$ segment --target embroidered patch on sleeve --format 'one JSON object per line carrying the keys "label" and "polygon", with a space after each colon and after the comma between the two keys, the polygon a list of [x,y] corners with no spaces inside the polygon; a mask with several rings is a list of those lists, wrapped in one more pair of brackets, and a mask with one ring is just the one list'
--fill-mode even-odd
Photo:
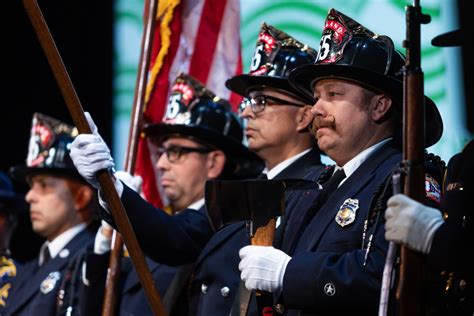
{"label": "embroidered patch on sleeve", "polygon": [[431,175],[427,174],[425,176],[425,187],[426,197],[430,199],[439,204],[441,203],[441,189],[439,184]]}

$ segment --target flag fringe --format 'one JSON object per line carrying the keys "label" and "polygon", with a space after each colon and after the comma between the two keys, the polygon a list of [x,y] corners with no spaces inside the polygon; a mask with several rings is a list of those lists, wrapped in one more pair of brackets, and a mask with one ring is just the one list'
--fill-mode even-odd
{"label": "flag fringe", "polygon": [[147,85],[145,99],[145,104],[147,104],[151,95],[156,79],[162,67],[164,59],[168,52],[170,46],[170,42],[171,32],[169,25],[173,17],[174,10],[176,6],[180,3],[180,0],[170,0],[166,1],[160,1],[159,3],[157,15],[157,20],[161,20],[160,25],[160,33],[161,45],[160,50],[152,67],[150,77]]}

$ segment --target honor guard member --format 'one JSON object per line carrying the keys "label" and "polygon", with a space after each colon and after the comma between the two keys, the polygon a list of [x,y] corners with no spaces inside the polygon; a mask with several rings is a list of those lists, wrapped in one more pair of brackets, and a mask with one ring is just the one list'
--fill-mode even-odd
{"label": "honor guard member", "polygon": [[288,74],[296,67],[314,62],[317,53],[314,49],[272,26],[263,23],[260,30],[251,64],[249,73],[232,77],[225,83],[228,88],[246,98],[240,108],[240,116],[245,120],[245,134],[249,149],[255,153],[265,161],[266,167],[264,171],[268,179],[301,179],[313,171],[321,171],[322,167],[319,149],[309,131],[313,116],[311,112],[312,99],[291,86],[288,81]]}
{"label": "honor guard member", "polygon": [[[179,74],[172,86],[167,110],[163,122],[146,127],[145,133],[154,143],[160,156],[156,164],[165,198],[169,201],[173,213],[179,214],[183,211],[183,217],[176,215],[177,225],[187,217],[186,213],[197,214],[207,222],[196,221],[192,228],[207,236],[211,233],[206,217],[204,201],[204,189],[205,181],[210,179],[240,177],[250,170],[256,174],[263,168],[262,162],[241,144],[242,129],[235,115],[229,111],[230,105],[224,100],[218,98],[197,80],[189,75]],[[97,255],[110,250],[111,230],[104,224],[96,238],[95,249],[96,255],[88,255],[86,274],[87,285],[83,294],[87,299],[87,310],[100,313],[108,260],[108,255]],[[125,259],[123,264],[120,293],[118,310],[120,315],[152,315],[145,294],[140,285],[138,277],[129,260]],[[175,275],[176,268],[156,262],[147,257],[147,262],[161,296],[164,297]],[[140,176],[133,177],[121,170],[114,174],[130,188],[137,192],[141,189]],[[178,229],[174,234],[170,230],[167,243],[175,243],[180,234]],[[173,256],[173,252],[161,254],[161,247],[152,248],[153,253],[159,252],[156,256]],[[191,267],[181,267],[177,278],[181,278],[184,270],[189,271]],[[162,229],[158,226],[146,234]],[[101,232],[105,232],[108,238],[101,238]],[[158,237],[148,241],[154,243]],[[164,211],[152,209],[155,213]]]}
{"label": "honor guard member", "polygon": [[427,255],[427,264],[443,277],[445,283],[436,289],[443,304],[443,313],[438,315],[473,315],[474,311],[473,296],[472,248],[473,232],[472,218],[474,210],[470,203],[474,189],[472,182],[474,174],[474,140],[471,140],[461,153],[454,155],[449,161],[445,179],[443,200],[441,209],[443,214],[437,209],[422,204],[402,194],[395,195],[388,200],[386,213],[385,236],[387,240],[402,244],[409,248]]}
{"label": "honor guard member", "polygon": [[[82,281],[79,289],[78,300],[81,312],[85,315],[99,315],[103,312],[104,294],[108,272],[113,235],[113,227],[109,225],[106,221],[102,221],[101,226],[96,234],[93,248],[86,253],[81,271],[82,275]],[[116,293],[117,315],[153,315],[142,287],[126,248],[124,247],[123,257],[120,263],[119,289]],[[160,264],[145,256],[146,263],[159,293],[163,296],[171,281],[177,268]],[[126,172],[122,171],[116,171],[115,176],[136,192],[140,193],[142,180],[141,176],[133,176]]]}
{"label": "honor guard member", "polygon": [[[312,99],[292,88],[287,79],[289,72],[296,67],[314,62],[316,51],[275,27],[262,23],[249,73],[236,76],[229,79],[226,84],[229,89],[248,99],[242,103],[240,115],[245,120],[245,134],[249,149],[265,161],[265,169],[259,178],[276,179],[302,179],[308,176],[315,177],[323,170],[320,157],[320,152],[309,130],[313,117],[310,111]],[[229,315],[232,308],[241,307],[239,288],[240,278],[238,250],[244,246],[250,244],[249,233],[244,221],[223,227],[216,232],[200,254],[194,268],[189,301],[189,315]]]}
{"label": "honor guard member", "polygon": [[[312,110],[314,115],[313,130],[319,146],[336,164],[331,173],[323,172],[319,180],[322,189],[302,192],[288,222],[281,250],[272,247],[248,246],[241,249],[239,266],[242,278],[249,289],[273,292],[278,298],[275,311],[288,315],[376,315],[378,306],[383,268],[388,244],[385,240],[378,216],[372,217],[371,199],[401,160],[401,148],[400,143],[403,85],[400,70],[404,64],[404,57],[396,50],[390,38],[374,33],[350,18],[331,8],[325,22],[318,57],[314,64],[299,67],[290,74],[289,81],[296,88],[315,100]],[[439,141],[442,131],[442,122],[434,103],[425,97],[427,108],[427,129],[425,145],[430,146]]]}
{"label": "honor guard member", "polygon": [[0,171],[0,314],[2,313],[9,295],[13,280],[17,274],[18,262],[13,259],[10,250],[10,243],[13,232],[18,223],[18,216],[21,211],[26,211],[27,207],[24,200],[24,196],[16,193],[11,180],[5,172]]}
{"label": "honor guard member", "polygon": [[26,165],[13,167],[11,171],[16,178],[26,180],[30,187],[25,198],[30,207],[30,216],[33,231],[46,239],[37,258],[18,269],[18,274],[13,283],[5,314],[14,315],[63,315],[67,309],[75,311],[74,300],[69,290],[74,291],[74,282],[80,273],[71,274],[71,265],[76,265],[80,257],[91,244],[97,226],[92,227],[93,217],[97,209],[97,199],[94,191],[77,172],[69,156],[69,147],[77,133],[77,129],[46,115],[34,113]]}
{"label": "honor guard member", "polygon": [[[401,243],[414,250],[427,255],[427,264],[440,274],[445,281],[442,287],[437,289],[442,295],[442,300],[446,307],[445,315],[474,315],[474,310],[472,242],[474,235],[473,219],[474,209],[471,202],[474,193],[474,140],[470,140],[463,150],[449,160],[443,187],[442,210],[443,214],[436,209],[421,204],[402,194],[396,195],[389,199],[386,213],[385,236],[387,240]],[[472,41],[472,32],[468,37],[468,30],[462,28],[457,30],[436,36],[432,41],[432,45],[444,47],[468,45],[468,41]]]}
{"label": "honor guard member", "polygon": [[[190,75],[180,74],[172,88],[167,110],[163,122],[145,127],[145,134],[157,147],[160,155],[156,165],[162,190],[176,214],[172,216],[163,211],[155,208],[144,200],[135,192],[117,180],[116,185],[141,247],[149,257],[160,263],[175,266],[194,262],[205,244],[213,234],[204,205],[204,190],[206,181],[212,179],[238,179],[257,176],[264,169],[263,161],[250,151],[243,143],[243,130],[239,119],[230,109],[228,102],[217,97]],[[72,157],[79,171],[97,188],[95,173],[99,170],[113,167],[113,162],[106,145],[100,138],[95,127],[96,135],[80,135],[72,145]],[[193,267],[179,268],[179,277],[173,279],[171,293],[181,292],[180,279],[186,280]],[[166,293],[163,298],[166,305],[170,308],[179,295]],[[110,215],[103,213],[103,217],[113,225]],[[156,281],[159,288],[161,284]]]}

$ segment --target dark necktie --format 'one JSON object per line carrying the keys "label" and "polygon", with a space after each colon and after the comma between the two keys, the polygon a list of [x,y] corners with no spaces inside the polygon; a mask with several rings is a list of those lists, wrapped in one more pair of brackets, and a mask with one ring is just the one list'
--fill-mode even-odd
{"label": "dark necktie", "polygon": [[262,174],[258,175],[256,179],[263,180],[268,180],[267,174],[265,173],[260,173]]}
{"label": "dark necktie", "polygon": [[340,183],[346,176],[342,168],[336,171],[328,180],[322,183],[322,189],[314,204],[307,213],[305,217],[305,224],[309,224],[309,223],[319,209],[324,205],[328,198],[338,187]]}
{"label": "dark necktie", "polygon": [[342,180],[347,177],[346,176],[344,170],[345,169],[340,168],[325,182],[321,184],[323,188],[319,198],[318,199],[318,203],[320,206],[324,205],[324,204],[329,196],[338,188],[338,186]]}
{"label": "dark necktie", "polygon": [[43,266],[51,259],[51,255],[49,249],[49,248],[47,245],[43,250],[43,259],[42,266]]}

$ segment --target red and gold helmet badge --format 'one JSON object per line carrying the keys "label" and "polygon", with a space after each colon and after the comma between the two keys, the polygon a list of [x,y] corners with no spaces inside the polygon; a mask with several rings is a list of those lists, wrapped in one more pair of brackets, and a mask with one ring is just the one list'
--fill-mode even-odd
{"label": "red and gold helmet badge", "polygon": [[270,76],[279,67],[275,63],[275,59],[280,51],[284,47],[291,47],[303,50],[308,49],[308,46],[298,41],[286,33],[272,26],[265,23],[262,23],[261,29],[257,39],[255,51],[251,62],[249,74],[253,76]]}
{"label": "red and gold helmet badge", "polygon": [[27,167],[42,167],[52,165],[54,159],[58,158],[59,153],[56,144],[59,138],[64,138],[73,139],[78,133],[76,128],[46,115],[38,113],[34,113],[33,117],[28,152],[26,163]]}
{"label": "red and gold helmet badge", "polygon": [[316,59],[316,63],[334,63],[342,58],[346,44],[357,34],[365,34],[370,37],[375,36],[375,34],[349,17],[341,13],[334,9],[330,9],[325,22],[317,57]]}
{"label": "red and gold helmet badge", "polygon": [[259,76],[268,74],[272,70],[273,66],[273,61],[280,46],[281,45],[278,41],[274,36],[274,28],[263,23],[257,41],[255,50],[252,58],[249,75]]}
{"label": "red and gold helmet badge", "polygon": [[180,73],[177,77],[171,89],[170,96],[168,100],[167,109],[162,123],[171,124],[182,124],[186,125],[190,118],[190,111],[195,103],[203,96],[207,96],[211,98],[215,97],[212,92],[206,89],[201,82],[189,75],[182,73]]}

